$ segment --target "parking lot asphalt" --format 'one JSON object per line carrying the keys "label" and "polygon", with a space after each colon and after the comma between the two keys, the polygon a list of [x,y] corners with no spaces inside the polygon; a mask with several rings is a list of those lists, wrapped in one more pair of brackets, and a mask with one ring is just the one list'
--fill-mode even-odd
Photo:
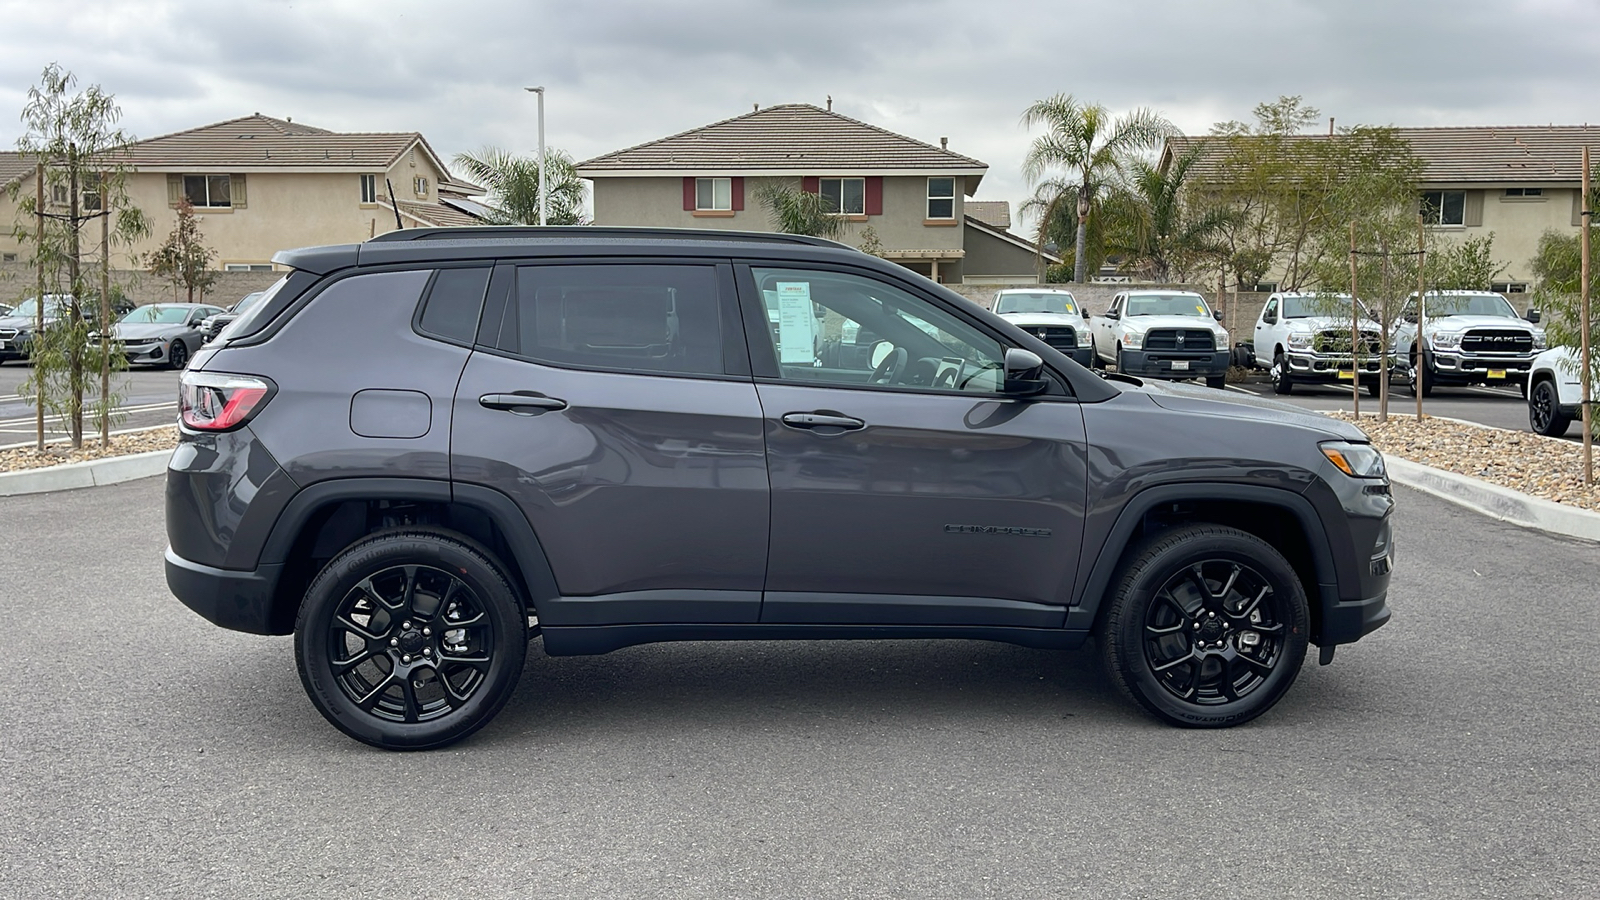
{"label": "parking lot asphalt", "polygon": [[[179,372],[166,369],[139,368],[115,374],[113,378],[113,391],[121,396],[120,414],[114,428],[136,428],[172,423],[176,420]],[[11,360],[0,366],[0,449],[18,445],[32,445],[35,436],[36,414],[31,392],[24,396],[20,393],[32,370],[27,363]],[[60,417],[47,412],[47,438],[65,436],[67,427]],[[92,379],[94,390],[98,390],[99,379],[97,371]],[[86,417],[85,430],[95,430]]]}
{"label": "parking lot asphalt", "polygon": [[166,592],[162,571],[162,480],[148,479],[107,488],[0,499],[0,572],[10,646],[0,685],[0,897],[1128,897],[1343,898],[1600,896],[1600,682],[1592,677],[1595,547],[1501,524],[1400,488],[1392,623],[1319,669],[1313,655],[1288,697],[1261,720],[1229,731],[1183,731],[1157,724],[1112,692],[1091,650],[1063,653],[976,642],[700,643],[636,647],[593,658],[547,658],[535,643],[516,696],[494,722],[462,745],[409,756],[365,748],[325,724],[301,692],[289,638],[226,633],[189,612]]}
{"label": "parking lot asphalt", "polygon": [[[1529,431],[1527,402],[1515,387],[1440,387],[1422,401],[1425,414],[1455,418],[1510,430]],[[1277,395],[1265,380],[1229,386],[1233,390],[1241,390],[1319,411],[1350,410],[1352,406],[1350,387],[1298,383],[1289,395]],[[1391,412],[1407,415],[1415,414],[1416,398],[1397,382],[1391,386],[1389,402]],[[1359,401],[1364,414],[1378,410],[1378,400],[1368,395],[1364,388]],[[1579,439],[1581,428],[1576,423],[1568,429],[1568,438]]]}

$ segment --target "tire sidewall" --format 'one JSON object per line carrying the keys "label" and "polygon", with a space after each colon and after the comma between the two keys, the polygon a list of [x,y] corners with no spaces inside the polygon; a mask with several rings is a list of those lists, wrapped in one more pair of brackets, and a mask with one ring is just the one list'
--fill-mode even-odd
{"label": "tire sidewall", "polygon": [[[506,703],[520,678],[526,647],[526,617],[502,570],[491,559],[462,542],[440,535],[410,531],[398,534],[378,535],[357,543],[329,562],[307,590],[295,629],[295,648],[299,671],[309,698],[329,722],[352,738],[387,749],[427,749],[458,741],[485,725]],[[414,564],[433,566],[460,578],[482,601],[492,626],[494,644],[490,666],[483,682],[463,706],[440,719],[414,724],[398,723],[380,719],[360,710],[341,688],[331,670],[327,634],[333,616],[348,593],[364,579],[392,567]]]}

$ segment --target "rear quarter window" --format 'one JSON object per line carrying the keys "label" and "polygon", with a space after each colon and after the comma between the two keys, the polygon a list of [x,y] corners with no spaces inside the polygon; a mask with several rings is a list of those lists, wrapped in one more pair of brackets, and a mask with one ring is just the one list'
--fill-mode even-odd
{"label": "rear quarter window", "polygon": [[477,332],[491,270],[487,267],[442,269],[434,273],[422,304],[417,323],[418,330],[427,335],[441,338],[464,345],[470,345]]}

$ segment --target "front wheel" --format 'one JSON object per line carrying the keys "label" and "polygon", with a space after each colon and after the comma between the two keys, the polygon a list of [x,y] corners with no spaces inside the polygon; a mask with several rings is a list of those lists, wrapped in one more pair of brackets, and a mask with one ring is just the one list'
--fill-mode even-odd
{"label": "front wheel", "polygon": [[1373,380],[1366,382],[1366,389],[1369,395],[1374,398],[1379,398],[1382,393],[1382,385],[1375,375]]}
{"label": "front wheel", "polygon": [[168,361],[169,367],[174,370],[182,370],[186,366],[189,356],[185,343],[180,339],[174,340],[169,350]]}
{"label": "front wheel", "polygon": [[1201,523],[1160,532],[1148,539],[1125,567],[1100,634],[1103,662],[1112,681],[1152,714],[1172,725],[1203,728],[1227,727],[1247,722],[1271,708],[1293,684],[1306,654],[1309,615],[1304,591],[1297,574],[1277,550],[1260,538],[1235,528]]}
{"label": "front wheel", "polygon": [[449,533],[411,529],[374,534],[350,546],[327,564],[308,589],[296,622],[295,647],[300,677],[311,700],[325,719],[348,735],[372,746],[400,750],[431,749],[462,739],[487,723],[506,704],[520,677],[527,646],[527,619],[502,567],[485,552]]}
{"label": "front wheel", "polygon": [[1533,387],[1528,406],[1530,429],[1537,434],[1553,437],[1564,436],[1573,420],[1571,416],[1563,414],[1560,408],[1558,393],[1553,381],[1547,379],[1537,382]]}
{"label": "front wheel", "polygon": [[1275,355],[1271,373],[1271,384],[1274,392],[1283,395],[1291,394],[1293,387],[1293,381],[1286,356],[1279,352]]}

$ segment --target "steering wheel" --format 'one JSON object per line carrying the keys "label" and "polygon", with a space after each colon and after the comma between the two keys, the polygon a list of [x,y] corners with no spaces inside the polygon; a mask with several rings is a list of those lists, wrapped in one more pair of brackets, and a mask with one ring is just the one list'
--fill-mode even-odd
{"label": "steering wheel", "polygon": [[868,381],[872,384],[889,384],[896,383],[906,368],[909,357],[907,351],[903,348],[896,347],[879,362],[871,374]]}

